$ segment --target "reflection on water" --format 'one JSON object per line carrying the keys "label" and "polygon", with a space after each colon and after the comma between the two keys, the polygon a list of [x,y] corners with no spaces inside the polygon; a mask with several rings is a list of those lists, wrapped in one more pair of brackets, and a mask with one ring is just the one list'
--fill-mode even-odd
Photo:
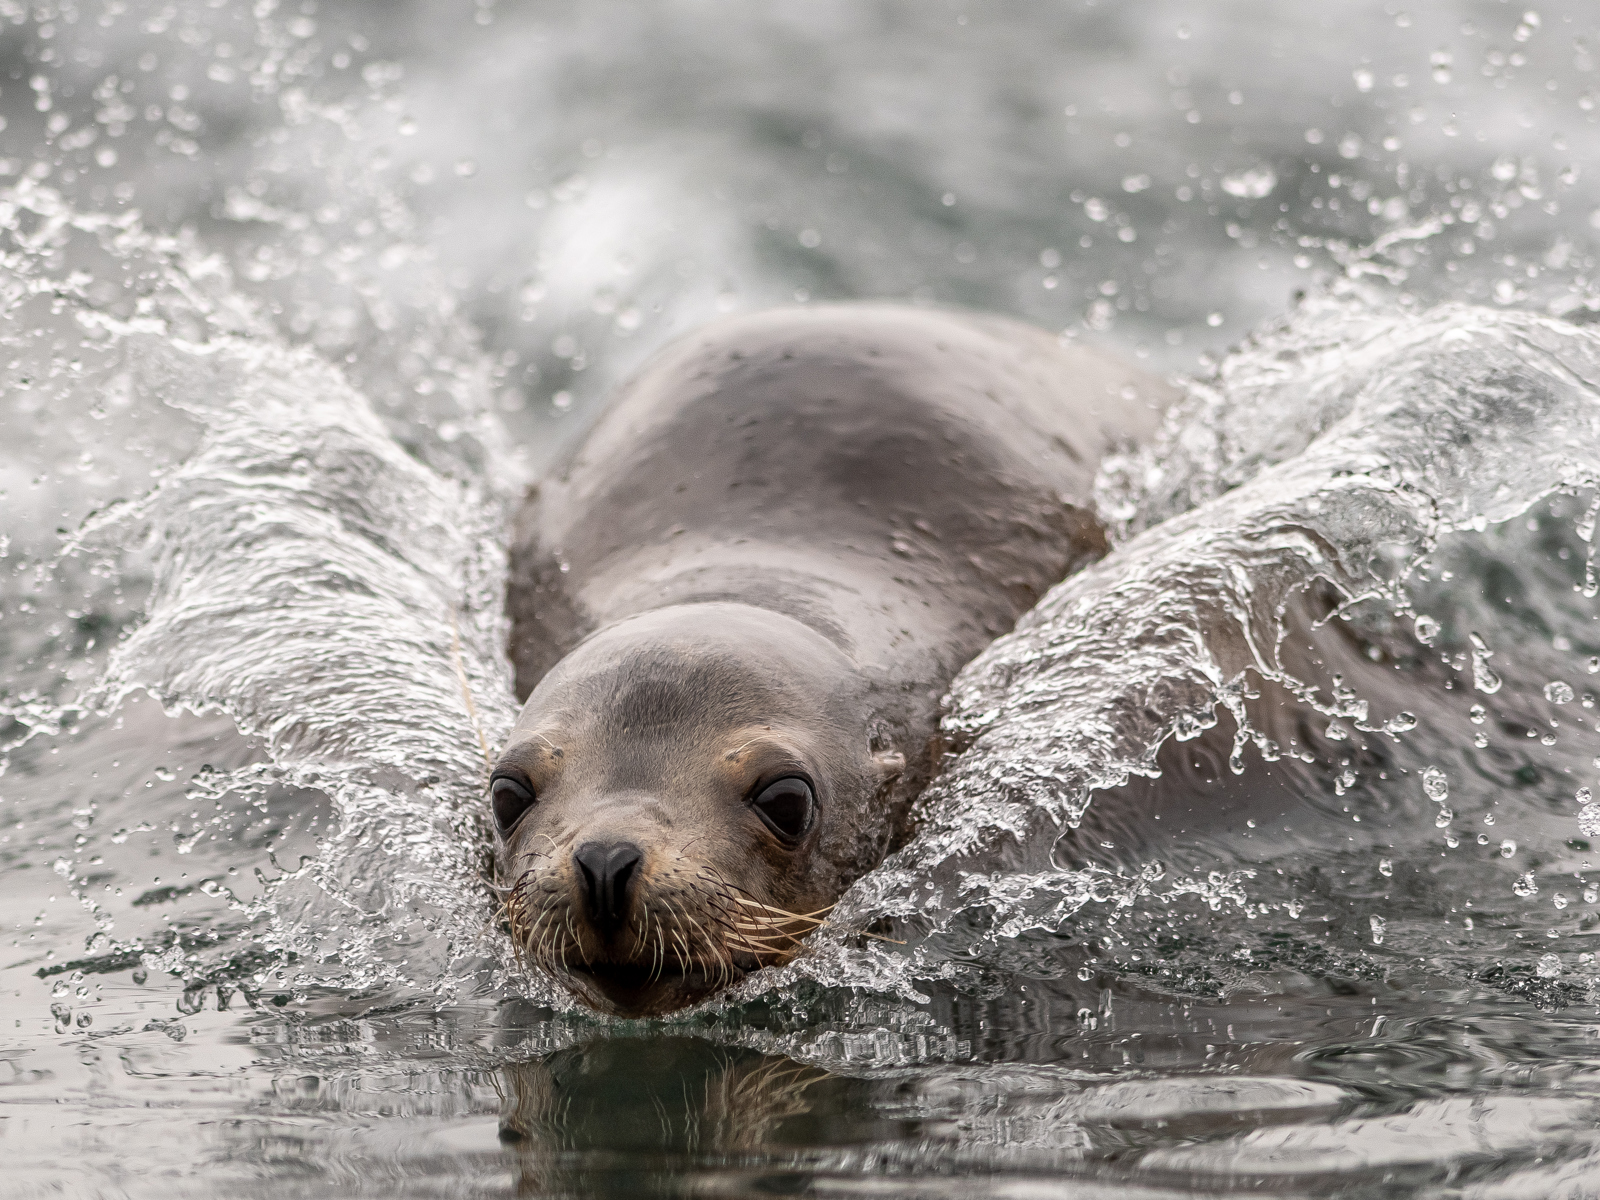
{"label": "reflection on water", "polygon": [[[825,1071],[782,1057],[729,1048],[696,1037],[604,1038],[558,1052],[542,1060],[504,1066],[495,1079],[503,1094],[498,1137],[515,1150],[519,1191],[535,1195],[568,1190],[622,1196],[639,1193],[665,1182],[650,1177],[681,1170],[687,1162],[706,1168],[756,1156],[769,1159],[782,1148],[838,1139],[837,1116],[849,1110],[848,1089]],[[607,1161],[602,1173],[592,1170],[593,1158]]]}
{"label": "reflection on water", "polygon": [[[1453,993],[1447,1013],[1418,1011],[1425,984],[1277,977],[1219,1001],[1176,1001],[1110,980],[1103,989],[1024,979],[995,1001],[946,996],[921,1032],[864,1031],[835,1003],[816,1006],[801,1027],[758,1011],[723,1029],[607,1028],[517,1006],[349,1019],[191,1014],[186,1038],[159,1016],[66,1049],[8,1058],[5,1090],[21,1195],[50,1190],[64,1161],[130,1192],[145,1188],[129,1161],[160,1167],[162,1194],[313,1195],[740,1195],[784,1193],[932,1195],[1519,1195],[1580,1194],[1597,1152],[1596,1026],[1535,1013],[1492,992]],[[179,1149],[157,1153],[175,1119],[194,1131]]]}
{"label": "reflection on water", "polygon": [[[1600,447],[1594,240],[1595,15],[1587,5],[1164,5],[694,4],[356,3],[0,7],[0,1043],[0,1144],[7,1195],[245,1196],[650,1195],[1540,1197],[1598,1190],[1600,656],[1594,554]],[[500,612],[506,508],[602,393],[673,332],[732,309],[859,296],[996,309],[1194,378],[1158,441],[1106,465],[1098,495],[1120,545],[971,666],[950,697],[951,763],[908,850],[848,895],[841,928],[894,929],[905,947],[836,933],[726,1002],[654,1024],[599,1021],[511,962],[482,876],[481,769],[512,714]],[[1139,818],[1180,780],[1190,806],[1162,831]]]}

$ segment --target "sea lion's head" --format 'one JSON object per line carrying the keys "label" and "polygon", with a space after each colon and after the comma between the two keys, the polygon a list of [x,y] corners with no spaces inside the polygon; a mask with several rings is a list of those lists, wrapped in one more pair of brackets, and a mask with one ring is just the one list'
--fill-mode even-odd
{"label": "sea lion's head", "polygon": [[498,879],[518,951],[595,1008],[631,1017],[663,1013],[695,1002],[753,970],[788,960],[849,882],[882,858],[890,829],[881,799],[903,766],[901,755],[872,746],[869,734],[870,689],[845,653],[824,635],[787,616],[738,603],[705,603],[671,607],[624,620],[589,636],[536,686],[491,777]]}

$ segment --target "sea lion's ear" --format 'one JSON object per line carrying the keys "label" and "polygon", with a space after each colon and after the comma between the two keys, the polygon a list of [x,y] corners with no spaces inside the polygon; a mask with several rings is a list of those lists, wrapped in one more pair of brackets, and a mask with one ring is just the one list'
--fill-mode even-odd
{"label": "sea lion's ear", "polygon": [[894,751],[879,751],[872,754],[872,758],[882,781],[887,782],[901,775],[905,768],[905,758],[902,753]]}

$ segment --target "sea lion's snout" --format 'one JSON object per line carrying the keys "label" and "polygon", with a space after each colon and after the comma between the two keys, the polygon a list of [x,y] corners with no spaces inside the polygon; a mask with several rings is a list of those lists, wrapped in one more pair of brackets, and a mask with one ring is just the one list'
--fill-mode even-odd
{"label": "sea lion's snout", "polygon": [[630,842],[589,841],[580,846],[573,856],[574,869],[583,892],[585,915],[602,937],[610,937],[627,923],[631,887],[638,875],[644,851]]}

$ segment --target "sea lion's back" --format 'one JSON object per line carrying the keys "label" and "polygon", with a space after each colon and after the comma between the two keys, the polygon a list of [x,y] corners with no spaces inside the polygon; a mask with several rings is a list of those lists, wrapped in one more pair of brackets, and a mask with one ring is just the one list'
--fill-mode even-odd
{"label": "sea lion's back", "polygon": [[981,608],[972,629],[987,638],[1004,629],[1050,585],[1105,548],[1089,503],[1098,462],[1114,442],[1146,436],[1169,397],[1164,386],[1099,355],[1013,321],[880,305],[846,305],[772,311],[721,321],[669,346],[621,392],[521,514],[513,550],[513,652],[521,691],[596,623],[620,617],[584,600],[584,585],[644,548],[678,544],[755,542],[846,557],[901,555],[901,578],[926,574],[949,603]]}

